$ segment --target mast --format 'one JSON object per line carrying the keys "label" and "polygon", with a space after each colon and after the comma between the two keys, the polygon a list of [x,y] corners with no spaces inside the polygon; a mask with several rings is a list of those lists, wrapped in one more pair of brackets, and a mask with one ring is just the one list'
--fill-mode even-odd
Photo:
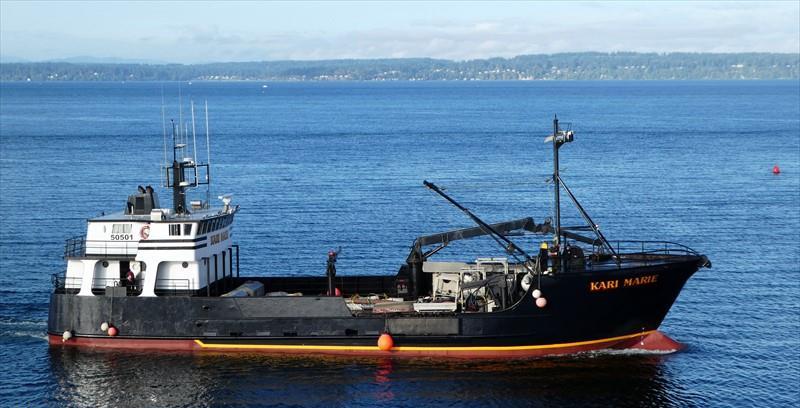
{"label": "mast", "polygon": [[[191,118],[191,135],[189,134],[188,123],[177,123],[171,119],[173,152],[173,163],[165,165],[165,187],[172,190],[174,213],[178,215],[186,215],[191,213],[190,208],[187,204],[187,196],[188,190],[196,188],[202,185],[208,185],[210,181],[210,167],[208,163],[197,163],[196,119],[193,100],[190,100]],[[200,208],[209,208],[208,199],[209,192],[207,187],[206,197],[207,201],[203,204],[201,199],[199,203],[191,202],[191,211]],[[206,136],[208,145],[208,110],[206,102],[205,110],[206,118]],[[205,178],[201,179],[200,167],[205,169]],[[192,151],[186,150],[191,147]]]}
{"label": "mast", "polygon": [[174,122],[172,122],[173,134],[173,153],[172,174],[171,186],[168,180],[168,187],[172,187],[173,191],[173,209],[176,214],[183,215],[186,211],[186,195],[185,188],[188,184],[185,180],[185,175],[184,171],[185,165],[183,155],[178,153],[183,153],[184,149],[186,145],[180,140],[180,123],[177,127],[178,130],[176,135],[176,127]]}
{"label": "mast", "polygon": [[569,123],[566,130],[562,130],[559,125],[558,115],[554,115],[553,126],[553,134],[544,139],[546,143],[552,141],[553,145],[554,167],[552,180],[554,185],[554,213],[555,223],[554,242],[559,252],[561,252],[560,241],[562,233],[560,210],[560,195],[561,181],[559,173],[559,149],[562,145],[573,141],[574,137],[574,132],[570,129],[571,125]]}
{"label": "mast", "polygon": [[559,144],[558,140],[559,131],[559,127],[557,115],[554,115],[553,126],[553,145],[554,167],[553,175],[554,193],[554,210],[555,226],[554,243],[559,251],[560,245],[561,228],[560,207],[560,189],[559,166]]}
{"label": "mast", "polygon": [[613,255],[618,265],[620,263],[619,258],[616,252],[608,241],[588,214],[571,191],[562,180],[559,173],[559,148],[564,144],[574,141],[574,133],[569,122],[565,131],[560,128],[557,116],[554,116],[553,125],[553,135],[546,137],[545,142],[552,141],[553,145],[554,165],[553,179],[554,187],[554,212],[555,222],[554,243],[557,247],[558,253],[563,253],[564,248],[560,247],[560,241],[562,234],[560,211],[560,188],[563,186],[569,197],[571,199],[584,220],[600,241]]}

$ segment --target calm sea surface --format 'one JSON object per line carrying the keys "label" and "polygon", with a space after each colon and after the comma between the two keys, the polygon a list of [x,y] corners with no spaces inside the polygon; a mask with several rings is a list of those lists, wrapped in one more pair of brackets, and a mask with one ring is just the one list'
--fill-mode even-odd
{"label": "calm sea surface", "polygon": [[[0,93],[0,406],[209,406],[213,405],[436,406],[797,406],[800,402],[800,83],[755,81],[743,82],[227,83],[139,83],[1,83]],[[416,236],[471,224],[467,218],[421,186],[424,179],[434,181],[489,222],[532,215],[539,222],[552,213],[550,186],[544,181],[552,167],[549,146],[543,144],[555,113],[576,131],[575,142],[561,149],[563,177],[610,239],[675,240],[707,254],[714,264],[690,279],[661,328],[689,348],[672,355],[611,352],[513,362],[292,358],[236,354],[171,354],[49,349],[45,337],[50,276],[66,268],[62,256],[64,238],[84,233],[86,217],[120,209],[139,184],[159,185],[162,151],[161,93],[166,97],[168,118],[178,119],[178,93],[182,95],[184,121],[189,118],[189,100],[208,101],[211,129],[212,197],[229,192],[241,207],[233,237],[242,247],[242,274],[324,274],[327,249],[343,246],[339,274],[394,274]],[[501,254],[491,243],[479,240],[453,247],[442,259]],[[205,157],[204,124],[197,123],[201,157]],[[567,207],[564,223],[579,223],[576,213]],[[776,163],[783,170],[779,176],[770,172]]]}

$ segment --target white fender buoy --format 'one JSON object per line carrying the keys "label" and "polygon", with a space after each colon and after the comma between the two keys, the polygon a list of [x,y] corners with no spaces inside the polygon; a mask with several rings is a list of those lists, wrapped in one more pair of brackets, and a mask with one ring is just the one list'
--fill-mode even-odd
{"label": "white fender buoy", "polygon": [[532,293],[533,298],[537,299],[541,298],[542,294],[541,290],[537,289],[535,289]]}
{"label": "white fender buoy", "polygon": [[100,324],[101,331],[106,332],[108,329],[109,328],[109,324],[106,322],[104,322]]}
{"label": "white fender buoy", "polygon": [[525,291],[529,290],[533,282],[533,276],[529,274],[525,274],[527,275],[524,275],[522,280],[520,284],[522,289]]}
{"label": "white fender buoy", "polygon": [[547,302],[546,298],[542,297],[540,297],[536,299],[536,306],[540,308],[544,308],[547,304]]}
{"label": "white fender buoy", "polygon": [[67,341],[72,337],[72,333],[68,330],[66,331],[64,331],[62,335],[62,342],[66,342]]}

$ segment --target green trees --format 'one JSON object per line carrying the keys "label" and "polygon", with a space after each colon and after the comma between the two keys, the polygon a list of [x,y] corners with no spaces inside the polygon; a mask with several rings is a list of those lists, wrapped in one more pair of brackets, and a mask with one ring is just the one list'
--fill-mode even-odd
{"label": "green trees", "polygon": [[0,63],[0,81],[123,81],[228,80],[320,81],[335,80],[576,80],[727,79],[800,79],[800,54],[750,53],[721,54],[701,53],[607,53],[587,52],[545,55],[524,55],[511,58],[497,58],[462,61],[441,60],[425,58],[350,60],[235,62],[188,65],[176,64],[154,65],[44,62],[40,63]]}

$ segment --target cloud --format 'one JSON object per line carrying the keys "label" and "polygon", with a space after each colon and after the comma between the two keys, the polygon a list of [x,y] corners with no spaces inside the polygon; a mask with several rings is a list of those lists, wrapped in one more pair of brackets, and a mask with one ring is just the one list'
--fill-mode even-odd
{"label": "cloud", "polygon": [[682,2],[622,3],[593,2],[589,3],[506,3],[496,6],[467,3],[474,14],[442,13],[427,16],[420,12],[412,18],[398,18],[380,26],[360,24],[356,13],[350,28],[328,25],[283,24],[281,28],[273,28],[268,24],[225,24],[221,22],[180,24],[170,23],[129,35],[126,31],[105,35],[84,30],[78,34],[31,30],[1,31],[0,50],[5,54],[32,60],[80,55],[161,60],[186,63],[220,61],[240,61],[294,59],[303,60],[353,58],[428,57],[460,60],[526,54],[587,51],[692,52],[749,52],[754,51],[800,53],[800,5],[795,3]]}

